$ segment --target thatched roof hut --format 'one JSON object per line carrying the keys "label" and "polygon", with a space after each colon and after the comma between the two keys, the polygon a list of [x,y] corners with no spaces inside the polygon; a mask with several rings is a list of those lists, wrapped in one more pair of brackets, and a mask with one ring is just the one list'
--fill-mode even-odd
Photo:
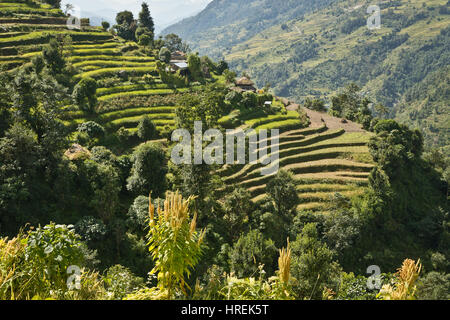
{"label": "thatched roof hut", "polygon": [[246,77],[241,77],[235,81],[236,86],[244,91],[251,91],[256,92],[256,88],[254,86],[254,82],[248,78]]}
{"label": "thatched roof hut", "polygon": [[83,159],[88,159],[92,156],[89,150],[85,148],[78,144],[74,144],[63,154],[71,161],[80,159],[85,160]]}
{"label": "thatched roof hut", "polygon": [[254,82],[248,78],[246,77],[242,77],[236,80],[236,85],[239,86],[254,86]]}

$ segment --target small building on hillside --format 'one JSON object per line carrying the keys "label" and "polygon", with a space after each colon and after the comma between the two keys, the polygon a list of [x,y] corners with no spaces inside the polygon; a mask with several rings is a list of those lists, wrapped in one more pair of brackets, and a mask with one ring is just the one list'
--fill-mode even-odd
{"label": "small building on hillside", "polygon": [[171,60],[170,65],[171,72],[175,72],[180,71],[180,75],[185,76],[188,74],[188,64],[184,61],[172,61]]}
{"label": "small building on hillside", "polygon": [[232,88],[233,90],[241,92],[250,91],[255,92],[257,91],[254,85],[254,82],[248,78],[247,77],[244,77],[237,79],[236,82],[235,81],[236,87]]}
{"label": "small building on hillside", "polygon": [[188,69],[187,58],[185,53],[181,51],[176,51],[171,53],[171,59],[169,63],[170,69],[170,71],[176,73],[174,72],[180,71],[180,75],[186,76],[188,73]]}

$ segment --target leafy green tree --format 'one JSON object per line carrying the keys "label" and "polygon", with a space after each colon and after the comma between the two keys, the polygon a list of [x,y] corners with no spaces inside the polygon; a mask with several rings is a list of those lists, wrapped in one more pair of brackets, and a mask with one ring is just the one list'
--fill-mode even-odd
{"label": "leafy green tree", "polygon": [[149,217],[148,212],[149,214],[149,200],[147,196],[139,196],[134,199],[133,203],[130,207],[128,211],[128,218],[130,225],[135,226],[143,231],[148,224]]}
{"label": "leafy green tree", "polygon": [[25,121],[33,130],[37,134],[39,142],[47,141],[44,145],[47,148],[61,148],[65,136],[66,136],[64,127],[58,119],[62,111],[62,107],[67,96],[65,88],[61,85],[52,77],[46,74],[38,75],[25,69],[20,69],[8,88],[10,91],[12,102],[11,106],[18,112],[14,112],[14,121]]}
{"label": "leafy green tree", "polygon": [[64,58],[63,51],[62,47],[61,47],[56,39],[51,39],[48,45],[44,46],[42,53],[44,60],[50,71],[52,75],[62,74],[66,66],[66,62]]}
{"label": "leafy green tree", "polygon": [[450,300],[450,274],[441,273],[433,271],[428,273],[420,279],[418,286],[418,300]]}
{"label": "leafy green tree", "polygon": [[74,227],[77,234],[81,236],[81,239],[89,245],[93,243],[98,242],[104,239],[104,238],[107,233],[107,228],[103,221],[99,219],[92,216],[84,216],[76,223]]}
{"label": "leafy green tree", "polygon": [[231,105],[235,107],[240,105],[241,102],[243,97],[242,98],[242,94],[239,92],[232,90],[226,95],[225,99],[231,103]]}
{"label": "leafy green tree", "polygon": [[171,53],[169,49],[165,47],[162,47],[159,53],[159,57],[160,61],[165,62],[163,63],[168,63],[170,61],[171,57]]}
{"label": "leafy green tree", "polygon": [[276,266],[276,262],[277,250],[272,240],[267,240],[259,230],[253,230],[248,233],[242,235],[232,248],[229,253],[231,268],[239,278],[255,276],[257,273],[261,264],[264,265],[264,269],[270,277],[274,273]]}
{"label": "leafy green tree", "polygon": [[316,224],[313,223],[305,225],[302,231],[297,237],[295,241],[291,243],[292,256],[291,271],[293,277],[297,280],[297,284],[294,289],[300,298],[321,299],[325,287],[332,289],[335,285],[334,280],[339,274],[339,269],[337,265],[333,260],[333,252],[324,244],[319,239],[319,235],[317,229]]}
{"label": "leafy green tree", "polygon": [[114,216],[118,208],[119,200],[119,194],[121,187],[118,172],[112,165],[102,164],[97,163],[91,160],[85,160],[84,165],[92,193],[91,192],[90,206],[94,208],[100,218],[106,223],[110,221]]}
{"label": "leafy green tree", "polygon": [[139,27],[144,27],[148,29],[153,35],[154,33],[154,24],[153,19],[151,16],[148,5],[145,1],[141,4],[142,8],[139,14],[139,16],[138,23]]}
{"label": "leafy green tree", "polygon": [[137,28],[137,23],[133,16],[132,12],[128,11],[124,10],[126,11],[119,12],[116,16],[116,20],[117,24],[113,27],[117,30],[117,35],[127,40],[135,41],[136,39],[135,35]]}
{"label": "leafy green tree", "polygon": [[110,27],[110,23],[107,21],[102,21],[102,23],[101,23],[104,30],[107,31]]}
{"label": "leafy green tree", "polygon": [[292,214],[293,211],[296,207],[299,201],[299,199],[296,188],[296,184],[293,176],[291,172],[283,170],[280,170],[275,177],[271,179],[268,183],[266,188],[268,195],[270,199],[273,203],[277,214],[282,217],[286,217]]}
{"label": "leafy green tree", "polygon": [[223,218],[224,225],[227,231],[227,234],[230,241],[233,242],[237,241],[243,231],[245,230],[252,212],[253,207],[252,205],[250,193],[246,190],[241,188],[236,188],[238,189],[234,189],[232,193],[227,195],[224,200],[223,209],[225,214]]}
{"label": "leafy green tree", "polygon": [[230,84],[235,82],[235,81],[237,74],[235,72],[228,69],[225,69],[223,73],[225,77],[226,82]]}
{"label": "leafy green tree", "polygon": [[116,21],[118,25],[127,24],[131,24],[133,21],[134,20],[133,13],[129,11],[126,10],[118,13],[117,13],[116,17]]}
{"label": "leafy green tree", "polygon": [[325,112],[327,111],[324,101],[319,99],[315,99],[307,98],[305,102],[304,107],[305,107],[309,109],[321,112]]}
{"label": "leafy green tree", "polygon": [[75,87],[72,95],[74,102],[82,109],[90,112],[94,111],[97,104],[97,97],[96,95],[97,83],[95,79],[87,77],[81,80]]}
{"label": "leafy green tree", "polygon": [[145,116],[139,121],[137,135],[138,133],[138,137],[144,140],[150,140],[156,137],[157,135],[157,131],[156,127],[149,117]]}
{"label": "leafy green tree", "polygon": [[162,196],[166,189],[166,178],[165,176],[167,171],[165,161],[165,155],[160,145],[152,143],[145,143],[136,148],[131,158],[133,165],[131,170],[131,174],[127,180],[127,189],[137,195],[144,195],[151,191],[156,196]]}
{"label": "leafy green tree", "polygon": [[245,108],[249,109],[257,107],[258,103],[258,95],[253,92],[247,91],[242,94],[241,106]]}
{"label": "leafy green tree", "polygon": [[173,34],[169,34],[164,37],[164,45],[172,52],[176,51],[180,51],[186,53],[190,52],[189,44],[188,46],[178,35],[171,33]]}
{"label": "leafy green tree", "polygon": [[372,118],[371,112],[369,108],[371,101],[360,94],[361,90],[356,84],[352,83],[347,86],[343,92],[333,97],[332,98],[332,105],[329,110],[329,113],[334,116],[343,118],[363,124],[363,126],[366,130],[369,129]]}
{"label": "leafy green tree", "polygon": [[42,55],[37,55],[32,58],[32,63],[35,70],[36,74],[40,74],[44,68],[45,67],[45,63],[44,59]]}
{"label": "leafy green tree", "polygon": [[86,133],[91,139],[104,137],[103,136],[105,135],[105,130],[102,126],[97,123],[93,121],[89,121],[83,123],[78,126],[78,130],[79,132]]}
{"label": "leafy green tree", "polygon": [[221,60],[216,66],[216,70],[219,75],[222,75],[224,71],[228,69],[229,68],[228,64],[225,60]]}
{"label": "leafy green tree", "polygon": [[142,35],[138,38],[139,44],[140,45],[146,47],[150,45],[152,40],[151,38],[148,34],[144,34]]}
{"label": "leafy green tree", "polygon": [[203,79],[203,76],[201,68],[201,62],[200,57],[196,54],[190,54],[188,57],[187,62],[190,75],[191,78],[196,81],[199,81]]}
{"label": "leafy green tree", "polygon": [[377,136],[371,139],[369,143],[370,152],[373,158],[386,173],[391,177],[400,173],[398,169],[406,167],[419,159],[423,151],[423,138],[421,134],[418,130],[409,130],[407,126],[399,124],[393,120],[382,120],[373,128]]}

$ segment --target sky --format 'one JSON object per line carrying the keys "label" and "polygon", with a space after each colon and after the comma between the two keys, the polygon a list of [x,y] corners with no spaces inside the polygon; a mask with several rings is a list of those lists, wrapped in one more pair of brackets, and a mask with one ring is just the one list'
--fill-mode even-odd
{"label": "sky", "polygon": [[[149,5],[151,14],[155,22],[156,34],[166,27],[187,17],[194,15],[204,9],[211,0],[146,0]],[[81,13],[81,17],[89,17],[94,22],[90,24],[97,24],[103,20],[108,20],[112,25],[115,21],[115,16],[117,12],[125,10],[132,11],[136,18],[140,10],[142,1],[132,0],[63,0],[61,7],[63,10],[66,3],[74,5]],[[73,15],[78,15],[75,11]]]}

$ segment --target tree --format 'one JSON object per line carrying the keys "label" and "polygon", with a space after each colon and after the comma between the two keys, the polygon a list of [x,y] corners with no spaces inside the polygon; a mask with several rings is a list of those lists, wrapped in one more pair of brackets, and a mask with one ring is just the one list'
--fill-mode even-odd
{"label": "tree", "polygon": [[315,99],[307,98],[305,102],[304,107],[306,108],[320,112],[325,112],[327,111],[324,101],[319,99]]}
{"label": "tree", "polygon": [[146,34],[141,35],[138,39],[139,43],[139,45],[146,47],[150,45],[152,40],[152,38],[148,35]]}
{"label": "tree", "polygon": [[132,164],[131,174],[127,180],[127,189],[137,195],[143,195],[151,191],[155,196],[159,196],[163,195],[166,188],[166,173],[167,171],[165,161],[165,155],[160,145],[152,143],[145,143],[136,148],[131,158]]}
{"label": "tree", "polygon": [[253,230],[248,233],[241,236],[230,251],[229,254],[231,269],[238,277],[250,277],[255,275],[259,269],[259,265],[264,265],[264,269],[270,277],[276,269],[276,261],[277,251],[273,241],[265,239],[262,233],[257,230]]}
{"label": "tree", "polygon": [[241,234],[245,229],[246,223],[249,219],[253,208],[249,191],[241,188],[232,190],[234,191],[225,197],[223,207],[225,215],[223,217],[224,223],[224,227],[226,228],[228,235],[230,241],[233,242],[237,241]]}
{"label": "tree", "polygon": [[110,27],[110,23],[107,21],[102,21],[102,23],[101,23],[104,30],[107,31]]}
{"label": "tree", "polygon": [[78,126],[78,132],[86,133],[91,139],[99,138],[103,137],[105,133],[105,129],[100,125],[97,123],[93,121],[89,121],[83,123]]}
{"label": "tree", "polygon": [[143,2],[141,12],[139,13],[138,26],[147,28],[153,35],[154,33],[154,23],[152,17],[151,17],[148,5],[146,2]]}
{"label": "tree", "polygon": [[178,35],[171,33],[173,34],[169,34],[164,37],[164,45],[172,52],[177,51],[181,51],[186,53],[190,52],[189,44],[188,46]]}
{"label": "tree", "polygon": [[149,117],[145,115],[139,122],[137,134],[138,134],[138,137],[144,140],[150,140],[156,137],[157,133],[156,127]]}
{"label": "tree", "polygon": [[200,57],[196,54],[190,54],[188,57],[187,62],[190,75],[190,76],[193,80],[198,81],[203,79],[203,76],[201,68],[201,62]]}
{"label": "tree", "polygon": [[116,19],[117,24],[113,27],[116,29],[118,35],[123,38],[127,40],[135,41],[136,39],[135,35],[137,28],[137,23],[133,16],[132,12],[128,11],[122,11],[117,14]]}
{"label": "tree", "polygon": [[51,39],[48,45],[44,46],[42,53],[44,60],[50,71],[52,75],[62,74],[66,66],[66,61],[64,60],[63,51],[61,47],[56,39]]}
{"label": "tree", "polygon": [[223,60],[222,60],[217,64],[216,69],[217,73],[220,75],[222,75],[224,71],[228,69],[229,67],[227,62]]}
{"label": "tree", "polygon": [[79,105],[80,109],[88,111],[93,112],[97,103],[96,91],[97,89],[97,83],[95,79],[88,77],[84,78],[82,80],[76,85],[72,94],[73,99],[76,105]]}
{"label": "tree", "polygon": [[126,11],[124,11],[117,13],[116,17],[116,21],[118,25],[126,24],[130,25],[134,20],[133,13],[125,10]]}
{"label": "tree", "polygon": [[104,164],[89,160],[85,160],[83,165],[88,179],[91,190],[91,197],[89,205],[97,212],[99,218],[106,223],[112,220],[118,208],[119,200],[119,192],[121,191],[121,187],[118,173],[116,168],[109,164]]}
{"label": "tree", "polygon": [[399,124],[393,120],[380,120],[374,128],[374,130],[377,136],[372,138],[369,143],[369,150],[373,158],[386,173],[390,177],[398,176],[400,172],[398,169],[407,167],[419,159],[423,151],[423,138],[419,130],[410,130],[407,126]]}
{"label": "tree", "polygon": [[65,8],[64,10],[64,14],[66,15],[70,14],[71,11],[74,10],[74,6],[72,4],[68,3],[66,3],[64,7]]}
{"label": "tree", "polygon": [[159,53],[159,57],[160,61],[165,62],[163,63],[168,63],[170,61],[171,57],[171,53],[169,49],[165,47],[162,47]]}
{"label": "tree", "polygon": [[364,128],[368,130],[373,117],[369,108],[371,101],[360,94],[361,90],[356,84],[352,83],[347,86],[343,92],[333,97],[332,98],[332,105],[329,110],[329,113],[334,116],[343,118],[363,124]]}
{"label": "tree", "polygon": [[225,79],[227,83],[234,83],[237,75],[234,71],[229,71],[231,70],[227,69],[223,71],[225,78]]}
{"label": "tree", "polygon": [[276,209],[276,213],[282,217],[286,217],[290,215],[295,208],[299,201],[294,178],[291,172],[283,170],[280,170],[275,177],[268,182],[266,190],[270,199],[273,203]]}
{"label": "tree", "polygon": [[333,278],[337,278],[339,271],[337,264],[333,260],[333,252],[327,246],[320,241],[316,223],[309,223],[304,226],[302,232],[298,235],[296,240],[291,243],[292,257],[291,270],[292,276],[298,281],[294,289],[300,298],[321,299],[325,287],[332,288],[334,283]]}

